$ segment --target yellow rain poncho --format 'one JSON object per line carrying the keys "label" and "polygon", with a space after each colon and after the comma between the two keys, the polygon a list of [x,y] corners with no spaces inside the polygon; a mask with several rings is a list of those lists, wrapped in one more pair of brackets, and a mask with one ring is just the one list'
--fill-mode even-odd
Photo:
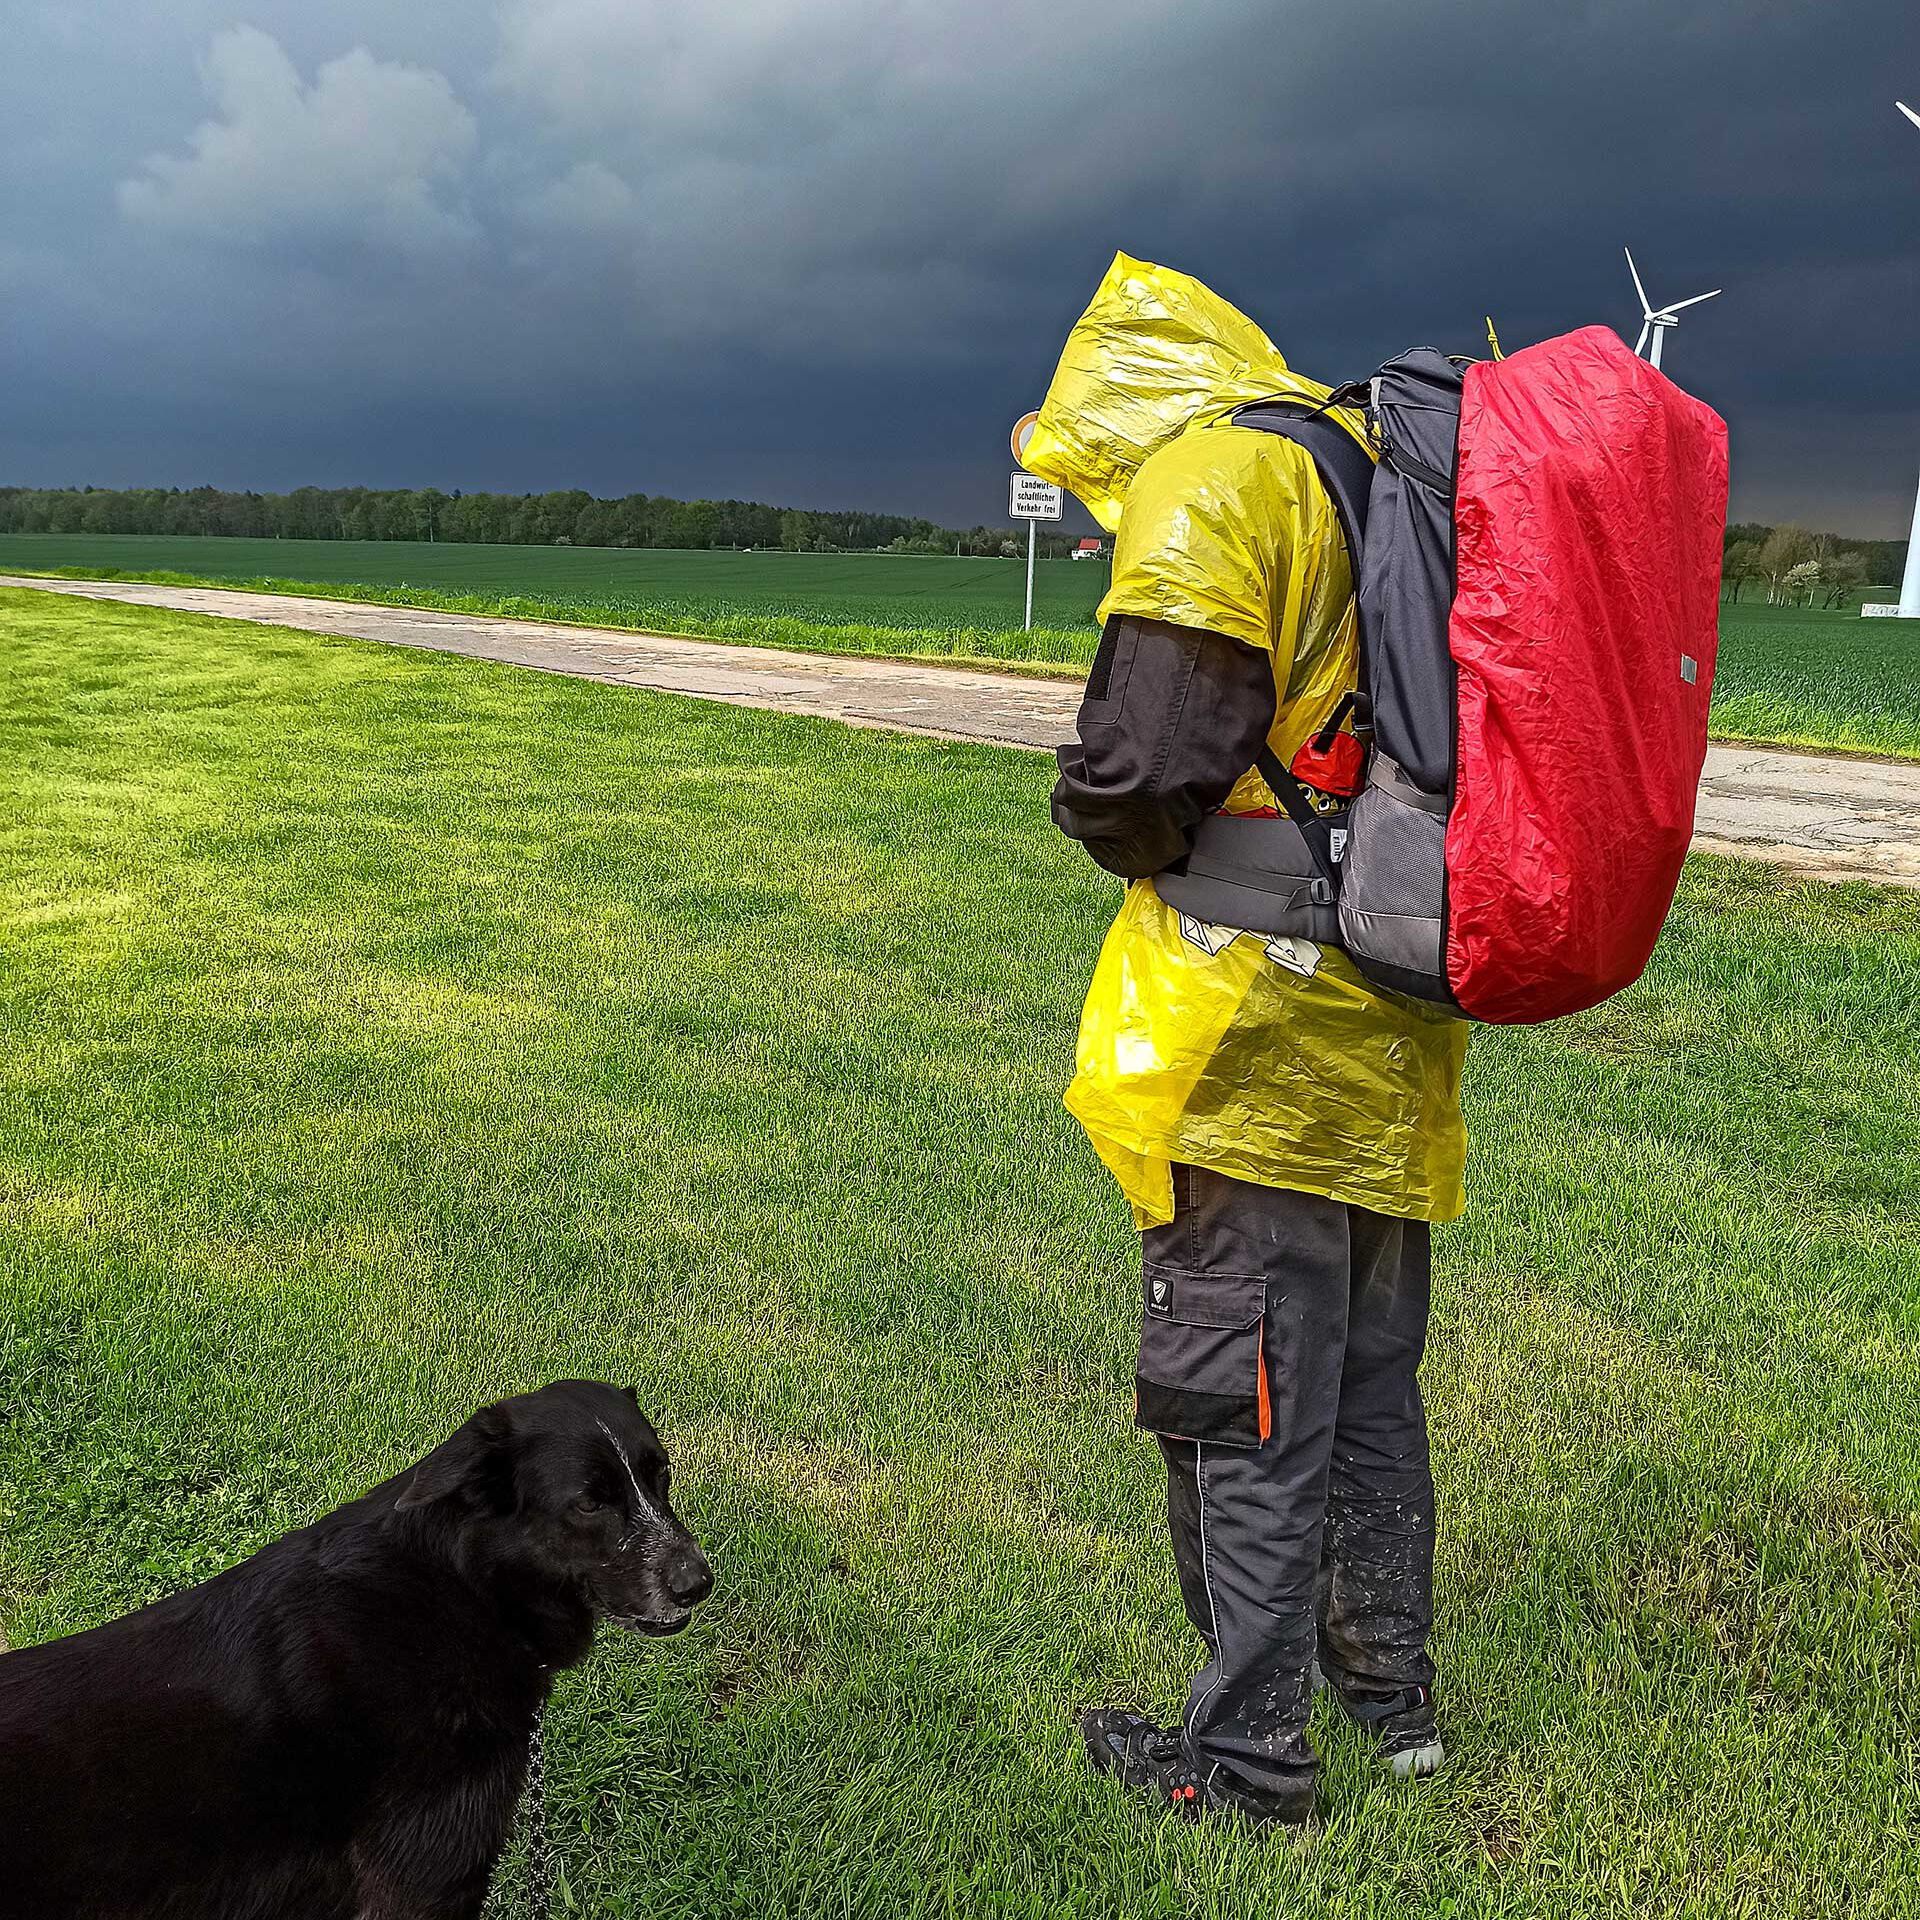
{"label": "yellow rain poncho", "polygon": [[[1366,986],[1342,953],[1185,923],[1142,881],[1132,883],[1098,960],[1083,1017],[1068,1104],[1146,1227],[1172,1219],[1171,1163],[1195,1164],[1239,1179],[1329,1196],[1387,1214],[1442,1222],[1460,1213],[1465,1142],[1458,1100],[1466,1023]],[[1257,325],[1191,278],[1120,255],[1069,337],[1023,460],[1031,472],[1071,489],[1115,538],[1112,584],[1099,615],[1134,615],[1227,634],[1272,653],[1278,701],[1270,743],[1283,764],[1326,720],[1357,672],[1351,567],[1335,513],[1306,452],[1290,440],[1227,422],[1234,407],[1269,396],[1322,400],[1329,389],[1296,375]],[[1265,783],[1250,770],[1226,804],[1242,811],[1274,804]]]}

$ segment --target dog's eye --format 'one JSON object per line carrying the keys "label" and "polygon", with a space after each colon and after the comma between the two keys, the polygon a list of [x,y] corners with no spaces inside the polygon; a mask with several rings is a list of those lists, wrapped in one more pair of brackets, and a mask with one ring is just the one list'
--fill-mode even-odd
{"label": "dog's eye", "polygon": [[606,1503],[588,1495],[581,1495],[572,1502],[573,1511],[583,1515],[594,1515],[606,1511]]}

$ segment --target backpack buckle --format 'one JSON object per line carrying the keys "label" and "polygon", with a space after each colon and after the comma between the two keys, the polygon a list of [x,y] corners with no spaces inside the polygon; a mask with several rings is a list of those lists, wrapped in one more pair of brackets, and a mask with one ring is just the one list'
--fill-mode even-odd
{"label": "backpack buckle", "polygon": [[1309,879],[1309,899],[1313,904],[1321,906],[1330,906],[1334,904],[1334,894],[1331,882],[1323,876],[1315,876]]}

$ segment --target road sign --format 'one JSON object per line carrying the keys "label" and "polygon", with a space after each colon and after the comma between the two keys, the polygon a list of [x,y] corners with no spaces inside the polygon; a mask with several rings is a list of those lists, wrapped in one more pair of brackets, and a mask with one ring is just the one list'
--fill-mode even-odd
{"label": "road sign", "polygon": [[1033,579],[1036,538],[1036,523],[1040,520],[1059,520],[1063,511],[1063,496],[1060,488],[1025,472],[1016,472],[1010,479],[1009,514],[1012,519],[1025,519],[1029,526],[1025,625],[1030,630],[1032,623]]}
{"label": "road sign", "polygon": [[1063,511],[1063,496],[1060,488],[1026,473],[1015,473],[1010,480],[1009,513],[1011,518],[1032,521],[1061,519]]}
{"label": "road sign", "polygon": [[1024,463],[1025,450],[1040,416],[1037,412],[1028,412],[1016,422],[1010,437],[1011,450],[1014,458]]}

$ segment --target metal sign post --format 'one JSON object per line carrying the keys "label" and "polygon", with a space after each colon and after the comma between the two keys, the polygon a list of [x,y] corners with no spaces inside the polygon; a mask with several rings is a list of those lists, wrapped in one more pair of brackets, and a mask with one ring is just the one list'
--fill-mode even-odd
{"label": "metal sign post", "polygon": [[1009,514],[1012,519],[1025,519],[1029,526],[1026,590],[1025,628],[1031,630],[1037,521],[1044,519],[1058,521],[1063,514],[1063,493],[1058,487],[1025,473],[1015,473],[1010,479]]}

